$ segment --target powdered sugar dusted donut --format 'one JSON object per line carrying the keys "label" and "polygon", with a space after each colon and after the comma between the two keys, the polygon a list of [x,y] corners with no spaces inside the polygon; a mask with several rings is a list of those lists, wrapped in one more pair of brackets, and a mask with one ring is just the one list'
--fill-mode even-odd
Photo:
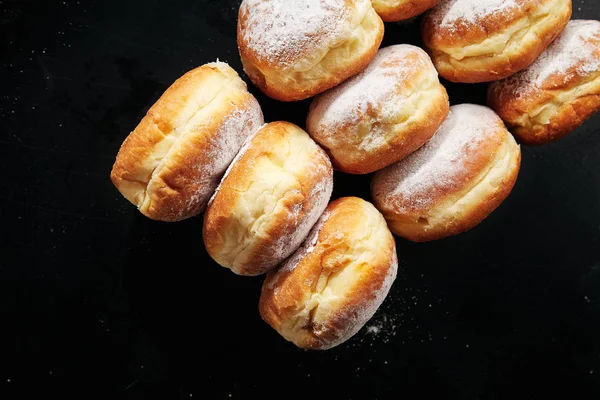
{"label": "powdered sugar dusted donut", "polygon": [[334,165],[341,171],[358,174],[371,173],[402,159],[420,147],[431,138],[446,117],[449,111],[448,96],[428,55],[418,47],[407,45],[397,45],[382,49],[364,71],[340,85],[316,97],[312,104],[307,120],[307,129],[311,136],[325,148],[332,157]]}
{"label": "powdered sugar dusted donut", "polygon": [[392,22],[410,19],[418,15],[423,13],[437,4],[440,0],[372,0],[373,6],[382,19],[387,22]]}
{"label": "powdered sugar dusted donut", "polygon": [[529,66],[545,49],[564,28],[571,17],[572,7],[571,0],[441,0],[440,4],[433,9],[425,18],[422,29],[424,41],[441,76],[451,81],[469,83],[493,81],[505,78]]}
{"label": "powdered sugar dusted donut", "polygon": [[365,68],[376,52],[383,37],[383,23],[372,7],[370,0],[244,0],[240,7],[238,23],[238,44],[245,71],[254,83],[269,96],[282,101],[293,101],[309,98],[334,86]]}
{"label": "powdered sugar dusted donut", "polygon": [[530,67],[511,77],[491,85],[488,94],[488,103],[507,124],[512,132],[523,142],[529,144],[543,144],[563,137],[579,126],[588,118],[600,109],[600,22],[593,20],[575,20],[570,22],[564,31]]}
{"label": "powdered sugar dusted donut", "polygon": [[380,213],[370,203],[358,198],[352,197],[337,200],[331,203],[301,248],[284,263],[280,269],[269,273],[263,285],[259,308],[262,318],[285,338],[301,348],[324,350],[337,346],[352,337],[374,314],[386,297],[396,277],[398,266],[394,239]]}
{"label": "powdered sugar dusted donut", "polygon": [[299,247],[330,201],[333,185],[333,171],[328,156],[303,130],[288,122],[276,122],[265,125],[252,137],[228,171],[205,214],[203,236],[207,251],[219,264],[241,275],[259,275],[278,265]]}
{"label": "powdered sugar dusted donut", "polygon": [[217,62],[204,65],[189,72],[175,82],[150,109],[147,114],[122,145],[111,173],[112,182],[128,200],[137,206],[142,213],[150,218],[165,221],[177,221],[197,215],[204,210],[221,177],[247,138],[263,124],[263,114],[257,101],[247,90],[246,84],[240,79],[237,73],[226,64]]}
{"label": "powdered sugar dusted donut", "polygon": [[504,201],[515,184],[520,166],[521,152],[513,137],[506,129],[501,119],[490,108],[474,105],[465,104],[451,107],[450,115],[430,142],[406,159],[379,172],[374,176],[371,189],[375,204],[383,214],[393,232],[412,241],[425,241],[439,239],[466,231],[477,225]]}

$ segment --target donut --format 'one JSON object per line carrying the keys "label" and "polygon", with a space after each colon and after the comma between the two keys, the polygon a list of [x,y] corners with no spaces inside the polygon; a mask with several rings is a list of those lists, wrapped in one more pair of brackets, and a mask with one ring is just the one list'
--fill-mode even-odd
{"label": "donut", "polygon": [[386,22],[393,22],[407,20],[423,13],[437,4],[440,0],[372,0],[373,7],[385,23]]}
{"label": "donut", "polygon": [[261,109],[257,101],[247,90],[246,85],[232,68],[221,61],[204,65],[187,73],[176,81],[149,110],[146,115],[121,146],[111,173],[111,180],[124,197],[137,206],[140,212],[151,219],[169,222],[178,221],[200,214],[205,208],[225,171],[247,138],[264,123]]}
{"label": "donut", "polygon": [[364,69],[374,56],[383,38],[384,25],[368,0],[244,0],[240,6],[238,22],[238,45],[245,72],[249,77],[266,95],[281,101],[294,101],[306,99],[333,87]]}
{"label": "donut", "polygon": [[448,95],[444,87],[440,84],[437,72],[428,55],[420,48],[408,45],[395,45],[380,50],[372,62],[364,71],[335,88],[316,97],[312,103],[307,120],[307,129],[310,135],[329,152],[336,168],[346,173],[363,174],[374,172],[402,159],[419,148],[431,138],[447,116],[449,111]]}
{"label": "donut", "polygon": [[570,19],[572,11],[572,0],[442,0],[425,18],[422,25],[423,39],[441,76],[453,82],[472,83],[493,81],[503,79],[531,65],[564,28]]}
{"label": "donut", "polygon": [[203,236],[207,251],[217,263],[239,275],[254,276],[262,274],[278,265],[299,247],[328,204],[333,189],[333,170],[328,156],[302,129],[288,122],[275,122],[266,125],[257,131],[243,148],[227,172],[208,207],[204,217]]}
{"label": "donut", "polygon": [[339,199],[331,203],[313,229],[304,244],[279,269],[269,272],[263,284],[259,305],[260,314],[265,321],[287,340],[304,349],[323,350],[332,348],[346,341],[359,331],[374,314],[386,297],[397,274],[398,265],[394,239],[383,218],[373,205],[359,198],[351,197]]}
{"label": "donut", "polygon": [[451,107],[449,116],[430,142],[404,160],[376,173],[372,179],[371,190],[375,205],[383,214],[393,232],[399,236],[415,242],[421,242],[439,239],[465,232],[479,224],[501,204],[510,193],[516,181],[520,167],[521,155],[520,148],[499,117],[489,108],[476,105],[464,104]]}
{"label": "donut", "polygon": [[490,85],[488,93],[488,103],[500,116],[519,140],[525,144],[536,145],[545,144],[563,137],[570,133],[600,109],[600,22],[593,20],[575,20],[570,22],[562,33],[530,67],[506,79]]}

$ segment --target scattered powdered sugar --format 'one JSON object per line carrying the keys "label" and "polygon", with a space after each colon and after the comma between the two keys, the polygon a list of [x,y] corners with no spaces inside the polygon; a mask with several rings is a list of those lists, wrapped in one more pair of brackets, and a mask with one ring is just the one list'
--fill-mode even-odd
{"label": "scattered powdered sugar", "polygon": [[367,333],[374,334],[379,334],[383,327],[380,325],[372,325],[365,328],[367,329]]}
{"label": "scattered powdered sugar", "polygon": [[520,6],[516,0],[442,0],[438,6],[434,10],[434,20],[444,28],[450,28],[460,23],[469,24],[477,24],[483,18],[489,15],[509,12]]}
{"label": "scattered powdered sugar", "polygon": [[464,104],[451,107],[450,115],[431,140],[419,150],[403,160],[381,171],[375,178],[374,190],[383,194],[388,202],[394,203],[401,208],[408,204],[410,207],[423,208],[430,206],[433,200],[432,195],[437,187],[451,186],[456,183],[457,177],[464,168],[467,161],[465,155],[469,153],[469,149],[477,147],[479,143],[485,140],[495,131],[493,127],[500,121],[498,116],[489,108],[470,104]]}
{"label": "scattered powdered sugar", "polygon": [[[350,11],[347,0],[244,0],[240,9],[241,20],[245,20],[245,28],[242,32],[242,38],[257,56],[269,62],[278,62],[283,65],[289,66],[299,61],[306,52],[311,53],[310,49],[314,49],[323,47],[327,48],[339,41],[340,36],[344,33],[344,27]],[[354,3],[367,3],[368,0],[355,0]]]}
{"label": "scattered powdered sugar", "polygon": [[522,80],[529,82],[534,82],[537,86],[542,85],[547,78],[557,73],[561,73],[576,72],[581,75],[585,75],[597,72],[600,68],[600,52],[594,51],[600,42],[600,22],[593,20],[574,20],[569,22],[566,28],[560,35],[536,61],[526,70],[522,74]]}
{"label": "scattered powdered sugar", "polygon": [[[377,112],[376,119],[384,121],[391,119],[397,112],[397,105],[406,95],[411,94],[410,90],[402,91],[397,88],[406,84],[407,72],[411,69],[417,68],[421,69],[434,68],[429,58],[424,51],[417,47],[409,45],[397,45],[381,49],[371,63],[363,72],[317,98],[315,107],[312,113],[320,117],[317,126],[313,128],[321,134],[325,135],[329,134],[335,136],[337,132],[339,127],[349,124],[355,125],[367,115],[373,115]],[[412,53],[423,53],[417,60],[407,57]],[[382,136],[379,142],[375,136],[371,145],[377,145],[381,141],[385,141]],[[335,137],[330,138],[335,141]]]}
{"label": "scattered powdered sugar", "polygon": [[373,318],[366,327],[364,331],[365,335],[356,339],[362,342],[366,339],[370,342],[372,347],[373,342],[382,343],[386,344],[390,342],[396,334],[397,324],[396,317],[393,313],[385,314],[382,312],[378,312]]}

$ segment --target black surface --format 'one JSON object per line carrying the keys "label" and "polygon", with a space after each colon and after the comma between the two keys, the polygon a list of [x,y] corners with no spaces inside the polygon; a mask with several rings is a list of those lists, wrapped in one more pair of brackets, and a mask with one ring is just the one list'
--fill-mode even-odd
{"label": "black surface", "polygon": [[[523,169],[513,194],[488,220],[467,234],[434,243],[414,244],[398,239],[398,250],[402,271],[387,301],[369,325],[347,344],[327,352],[304,352],[292,347],[261,321],[257,308],[261,278],[239,278],[210,261],[201,241],[201,217],[177,224],[160,224],[144,218],[113,189],[108,174],[121,142],[168,85],[187,70],[218,58],[241,70],[234,38],[238,0],[112,1],[97,2],[74,1],[0,2],[0,157],[1,163],[0,350],[0,399],[52,398],[54,394],[82,399],[154,398],[257,399],[315,398],[358,399],[438,398],[443,399],[561,398],[598,399],[600,391],[600,114],[563,141],[540,148],[523,147]],[[289,120],[302,125],[309,102],[283,104],[267,99],[251,86],[263,106],[267,120]],[[417,22],[387,25],[385,44],[419,43]],[[368,178],[337,174],[335,196],[356,195],[368,198]],[[485,86],[449,85],[452,102],[483,102]],[[574,0],[575,17],[600,19],[600,5],[594,1]]]}

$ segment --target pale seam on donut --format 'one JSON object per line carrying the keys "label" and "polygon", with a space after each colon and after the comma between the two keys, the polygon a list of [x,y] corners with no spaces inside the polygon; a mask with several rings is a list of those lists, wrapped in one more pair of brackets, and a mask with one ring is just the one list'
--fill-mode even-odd
{"label": "pale seam on donut", "polygon": [[[417,106],[422,100],[431,98],[431,93],[439,91],[439,83],[435,69],[431,64],[431,73],[419,75],[421,83],[412,85],[416,88],[408,93],[396,93],[394,88],[388,88],[390,93],[387,97],[376,102],[362,103],[357,103],[355,98],[361,95],[350,92],[343,95],[349,105],[344,106],[336,105],[337,101],[327,97],[336,95],[335,89],[320,100],[328,104],[319,105],[318,108],[324,108],[315,128],[315,132],[321,143],[330,150],[343,145],[341,151],[345,151],[344,146],[369,151],[373,150],[372,141],[374,132],[378,133],[377,138],[384,142],[375,142],[374,147],[385,147],[404,127],[419,117],[418,113],[422,108]],[[361,108],[373,107],[379,110],[377,116],[373,118],[367,115],[363,117],[358,113],[366,111]],[[352,133],[351,137],[336,135],[336,131],[357,119],[357,123],[344,129]],[[383,106],[390,108],[392,103],[397,105],[392,113],[381,114]],[[337,111],[332,119],[330,114],[337,108],[343,109],[351,115],[343,116]],[[350,143],[348,139],[360,139]],[[351,90],[343,86],[343,90]]]}
{"label": "pale seam on donut", "polygon": [[[525,39],[533,29],[543,25],[546,20],[550,18],[556,18],[564,12],[564,0],[555,0],[554,2],[545,4],[543,8],[535,10],[537,14],[533,15],[528,13],[525,17],[513,23],[511,27],[504,29],[502,33],[486,37],[480,42],[458,47],[444,47],[435,49],[439,56],[442,56],[442,60],[450,64],[454,62],[463,62],[467,60],[489,57],[491,55],[495,56],[504,55],[507,51],[516,52],[523,42],[529,42]],[[500,44],[502,49],[497,49]]]}
{"label": "pale seam on donut", "polygon": [[439,90],[439,81],[430,78],[428,86],[412,93],[407,97],[402,100],[399,108],[405,111],[407,103],[408,104],[412,105],[412,109],[404,114],[399,114],[397,119],[380,125],[380,127],[392,125],[395,129],[383,129],[383,137],[387,144],[394,138],[395,131],[403,128],[397,128],[398,125],[408,125],[412,122],[419,119],[422,112],[422,110],[426,109],[419,106],[424,101],[429,102],[432,94],[436,94]]}
{"label": "pale seam on donut", "polygon": [[[228,260],[222,261],[234,270],[239,267],[238,263],[239,257],[245,256],[245,251],[251,246],[256,244],[253,237],[260,237],[265,225],[269,223],[270,216],[282,210],[282,203],[286,200],[288,193],[295,192],[301,193],[302,186],[300,177],[307,173],[305,167],[309,165],[311,160],[316,158],[320,161],[319,153],[320,149],[312,142],[307,135],[304,139],[301,134],[298,138],[305,146],[302,152],[291,148],[292,144],[298,144],[296,140],[287,140],[286,155],[276,155],[269,154],[263,155],[252,162],[256,164],[260,163],[260,166],[256,166],[256,170],[261,170],[265,168],[277,168],[277,173],[282,173],[276,184],[270,186],[271,193],[267,194],[268,188],[258,195],[254,203],[268,204],[269,201],[276,200],[270,209],[262,211],[259,216],[254,215],[255,210],[245,209],[244,216],[249,224],[235,231],[243,231],[243,237],[236,237],[235,244],[230,250],[222,252],[227,254]],[[235,190],[238,194],[237,206],[247,203],[242,200],[245,194],[250,192],[252,187],[259,182],[255,180],[249,183],[247,187]],[[293,158],[302,169],[289,171],[290,156],[294,150],[294,155],[302,159]],[[325,182],[329,177],[325,172],[318,183],[323,186],[323,190],[328,190]],[[312,170],[309,174],[324,172],[321,169],[326,167],[320,165],[318,171]],[[318,195],[323,192],[312,191],[310,195]],[[276,196],[275,192],[281,192],[281,195]],[[318,208],[318,203],[313,206]],[[263,177],[269,175],[265,173]]]}
{"label": "pale seam on donut", "polygon": [[[311,293],[309,298],[303,302],[304,306],[292,319],[292,332],[307,330],[305,328],[309,328],[308,333],[313,333],[315,315],[319,306],[327,301],[333,301],[341,297],[333,293],[330,288],[328,295],[324,298],[324,293],[332,279],[337,276],[341,276],[343,272],[347,272],[343,276],[355,274],[358,267],[365,264],[361,257],[368,252],[374,253],[371,259],[375,258],[374,251],[365,250],[358,256],[356,256],[346,264],[338,266],[335,270],[324,273],[322,264],[321,266],[321,272],[316,282],[309,282],[311,285]],[[372,236],[372,229],[369,225],[369,232],[367,237]]]}
{"label": "pale seam on donut", "polygon": [[[172,132],[165,134],[165,138],[154,147],[153,152],[149,157],[159,161],[151,172],[142,197],[138,204],[138,208],[149,208],[151,199],[148,195],[148,189],[156,178],[157,174],[161,172],[164,165],[165,161],[170,159],[170,155],[187,136],[198,132],[187,127],[201,112],[209,107],[215,100],[219,98],[230,89],[231,84],[237,78],[230,78],[224,83],[214,96],[206,104],[199,106],[195,112],[182,125],[173,128]],[[166,142],[168,149],[162,149]],[[159,153],[157,158],[157,153]]]}
{"label": "pale seam on donut", "polygon": [[[508,135],[502,146],[496,153],[494,161],[483,171],[473,184],[458,194],[454,194],[451,198],[450,203],[447,201],[426,213],[423,213],[418,219],[424,219],[426,222],[424,224],[416,222],[406,223],[391,218],[394,223],[410,228],[417,225],[426,232],[432,229],[443,227],[452,227],[453,223],[472,210],[477,207],[481,199],[496,191],[502,185],[507,173],[514,165],[510,162],[514,156],[510,148],[514,146],[518,147],[511,136]],[[497,185],[490,185],[494,182],[501,182]]]}
{"label": "pale seam on donut", "polygon": [[[317,187],[304,200],[311,199],[315,196],[319,196],[317,200],[316,204],[312,205],[312,209],[304,210],[302,206],[294,212],[307,211],[303,221],[297,226],[295,231],[292,235],[298,234],[303,228],[305,223],[309,223],[312,215],[316,210],[322,209],[319,199],[326,203],[330,196],[331,189],[327,183],[331,178],[324,174]],[[250,226],[246,227],[246,231],[248,234],[254,232],[253,236],[260,236],[260,233],[264,231],[263,227],[269,223],[269,218],[274,214],[282,210],[282,204],[287,197],[288,193],[297,192],[301,193],[297,188],[293,188],[286,191],[280,198],[270,212],[262,215],[253,222]],[[234,270],[239,267],[238,260],[246,251],[251,246],[257,244],[247,235],[243,238],[248,242],[237,253],[231,266]],[[291,252],[295,249],[291,248],[285,249],[281,247],[277,249],[277,253],[286,253]],[[297,223],[298,214],[294,214]],[[296,239],[292,238],[289,240],[293,243]],[[286,245],[282,241],[279,245]],[[300,185],[299,180],[297,185]],[[258,227],[253,227],[258,224]]]}
{"label": "pale seam on donut", "polygon": [[592,95],[600,95],[600,74],[591,77],[584,83],[566,91],[558,89],[556,90],[547,90],[554,94],[552,101],[541,106],[527,113],[523,113],[521,117],[517,119],[509,121],[510,125],[528,128],[537,125],[546,125],[550,124],[553,117],[560,113],[559,110],[569,107],[580,98]]}
{"label": "pale seam on donut", "polygon": [[[408,110],[405,114],[398,114],[399,118],[388,122],[382,123],[376,120],[370,126],[369,132],[379,131],[382,133],[381,138],[388,147],[395,134],[414,121],[421,119],[425,109],[418,106],[424,101],[429,102],[432,94],[437,94],[439,82],[431,81],[431,86],[421,90],[412,93],[401,101],[401,105],[399,109],[405,110],[408,104],[412,105],[412,110]],[[371,135],[364,135],[363,140],[357,145],[357,149],[363,150],[365,147],[367,151],[372,151],[373,147],[364,146],[364,140]]]}
{"label": "pale seam on donut", "polygon": [[[361,237],[344,238],[352,241],[352,257],[347,263],[338,266],[335,270],[323,272],[323,267],[321,263],[321,272],[316,282],[304,282],[310,285],[312,294],[303,302],[304,306],[282,329],[289,338],[301,331],[318,339],[318,334],[327,328],[321,320],[326,320],[333,317],[331,310],[336,308],[334,303],[345,299],[344,292],[352,289],[359,276],[368,272],[369,268],[378,257],[381,245],[389,241],[388,232],[385,222],[379,212],[374,209],[365,211],[362,216],[362,223],[354,228],[354,233],[364,233]],[[355,333],[370,316],[375,312],[383,297],[388,291],[396,275],[397,267],[397,261],[395,265],[391,265],[384,281],[376,294],[376,299],[373,303],[359,301],[357,306],[353,310],[356,320],[348,322],[345,332],[339,332],[337,341],[329,344],[332,347],[348,338],[349,335]]]}
{"label": "pale seam on donut", "polygon": [[501,186],[506,176],[507,170],[514,166],[511,161],[514,155],[511,151],[511,145],[515,144],[513,139],[507,131],[507,137],[502,146],[498,151],[493,162],[483,175],[467,192],[463,194],[449,206],[444,207],[452,217],[452,223],[456,216],[467,209],[469,204],[474,204],[473,198],[481,198],[483,193],[493,193]]}
{"label": "pale seam on donut", "polygon": [[[243,227],[244,234],[229,251],[226,252],[228,258],[232,261],[227,261],[226,264],[235,270],[238,266],[238,260],[249,246],[255,244],[252,239],[259,233],[259,229],[276,211],[281,209],[281,204],[289,193],[295,191],[299,191],[297,186],[300,186],[297,176],[292,173],[286,173],[285,176],[292,179],[293,183],[286,185],[288,188],[273,205],[271,209],[265,211],[258,217],[249,218],[249,224]],[[275,193],[283,183],[281,179],[276,185],[272,186],[270,195],[266,196],[267,190],[265,190],[257,197],[256,201],[268,197],[273,199],[276,198]],[[247,193],[255,182],[254,180],[250,185],[243,190],[235,190],[240,194]],[[264,158],[268,158],[273,165],[276,165],[269,156]],[[283,167],[279,166],[282,171],[288,172]],[[254,214],[248,210],[247,215]]]}

